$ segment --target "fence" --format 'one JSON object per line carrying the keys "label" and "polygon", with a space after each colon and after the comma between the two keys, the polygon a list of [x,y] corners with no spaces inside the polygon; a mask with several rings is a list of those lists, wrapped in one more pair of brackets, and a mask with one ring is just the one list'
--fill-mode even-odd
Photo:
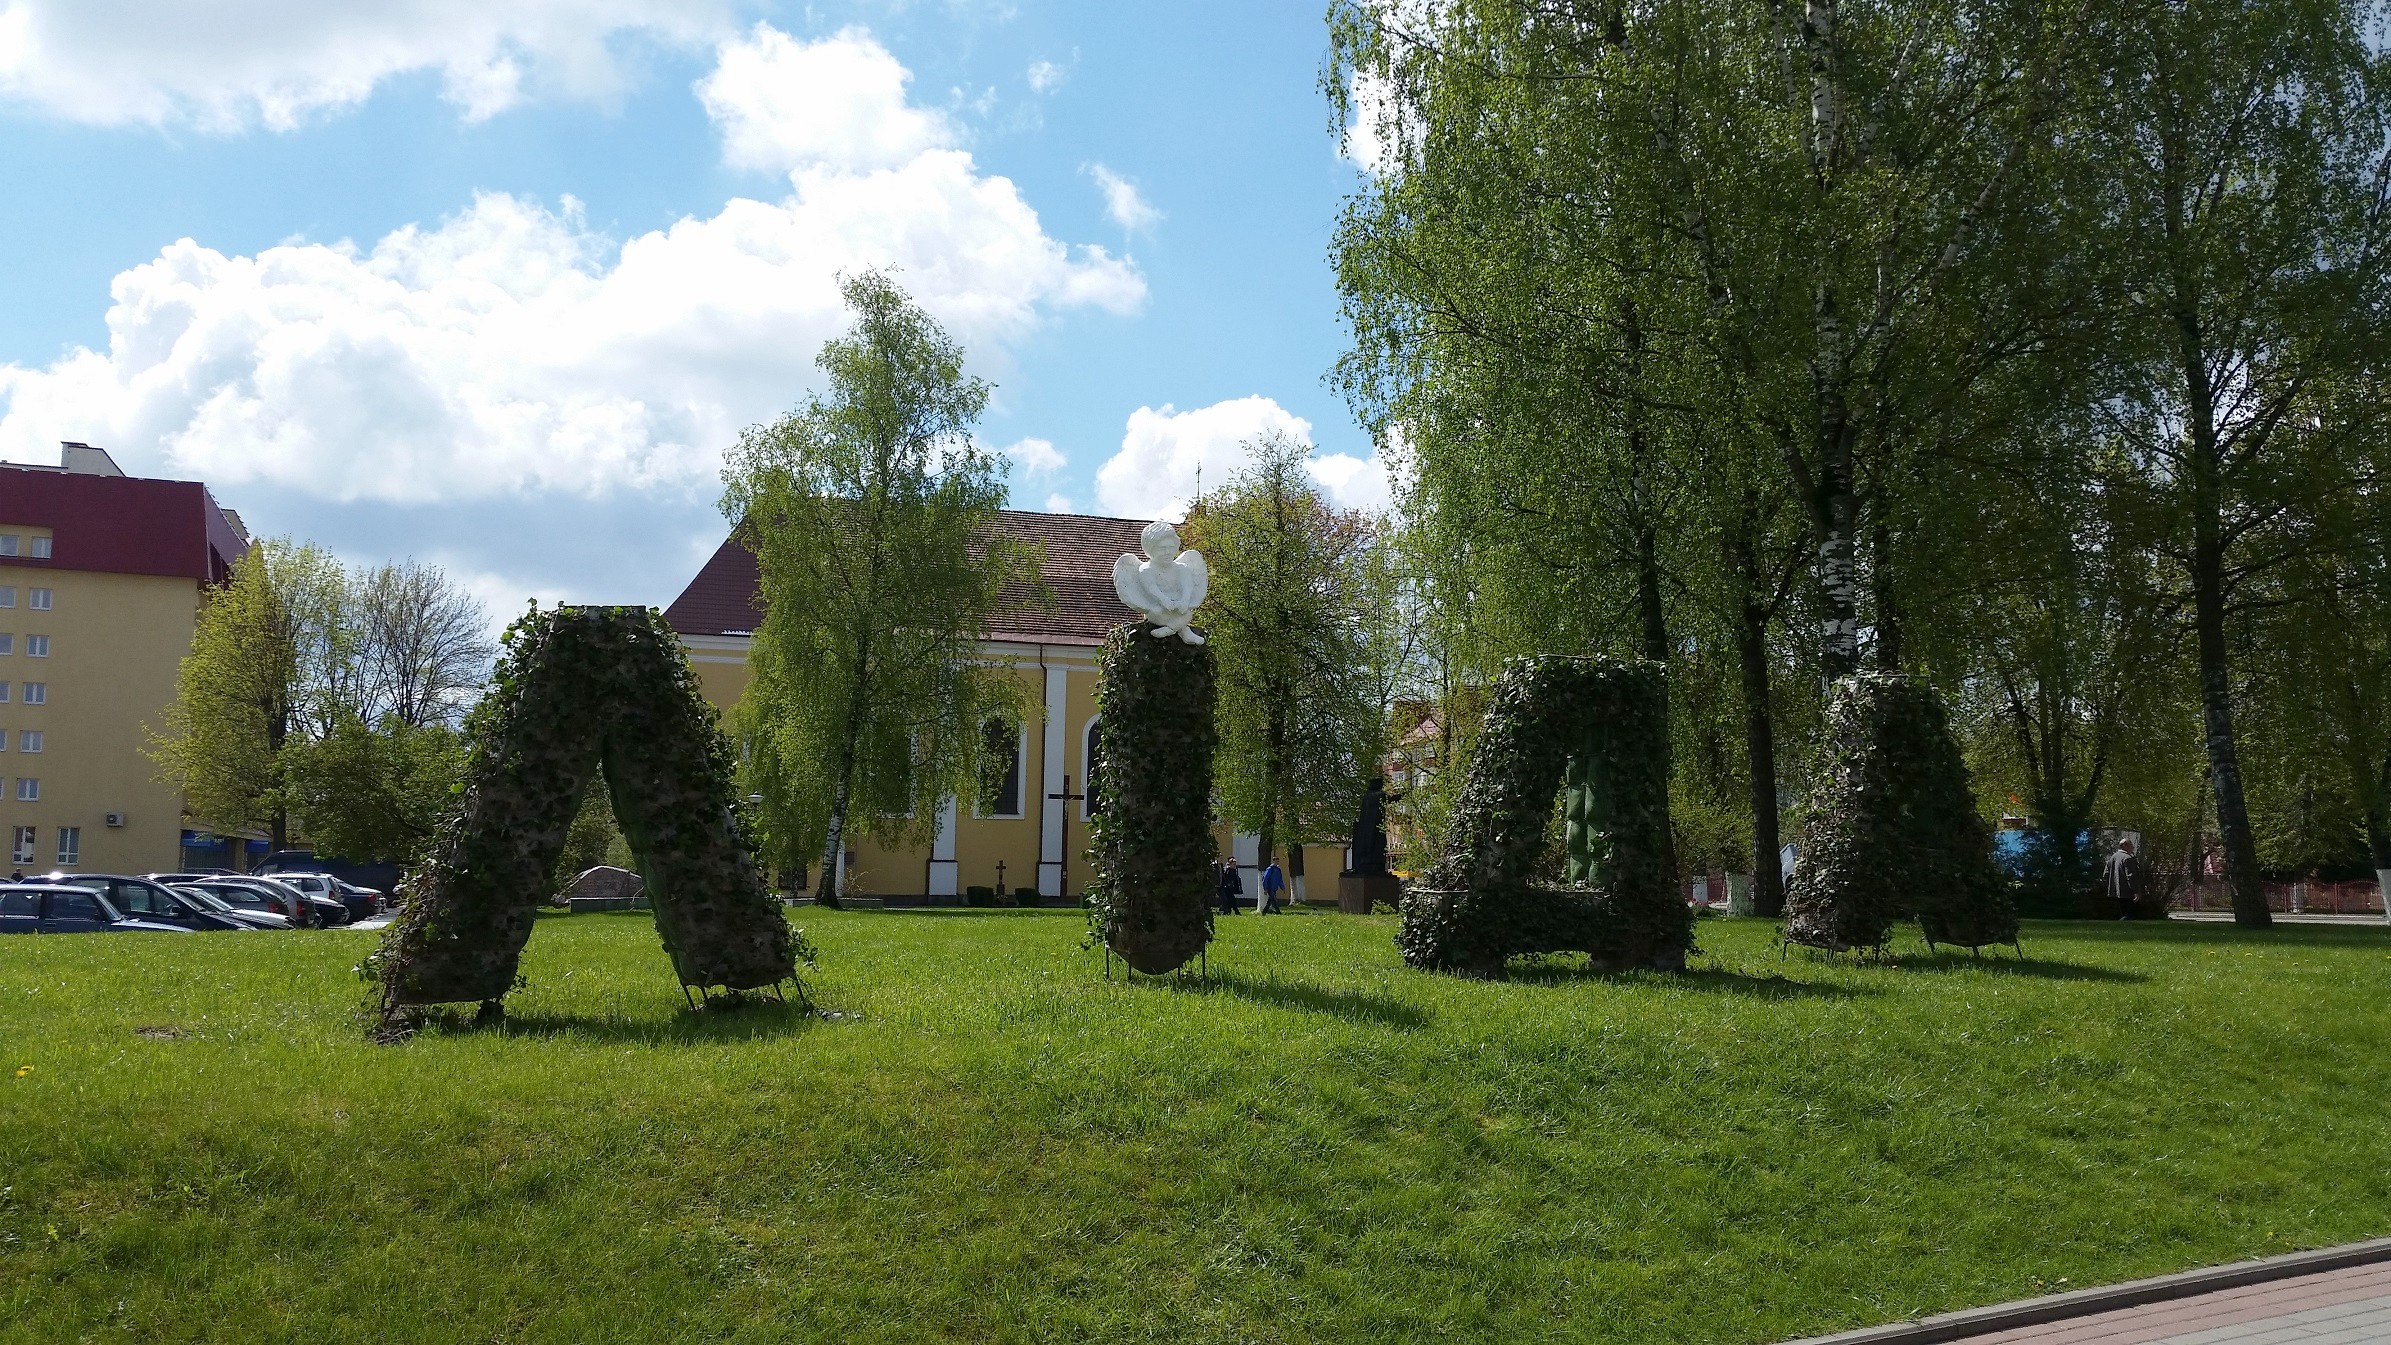
{"label": "fence", "polygon": [[[2381,888],[2376,881],[2265,883],[2261,884],[2271,912],[2291,913],[2296,910],[2310,914],[2382,915],[2384,910]],[[2198,911],[2219,911],[2231,909],[2230,883],[2222,876],[2204,877],[2177,896],[2171,904],[2175,909]]]}

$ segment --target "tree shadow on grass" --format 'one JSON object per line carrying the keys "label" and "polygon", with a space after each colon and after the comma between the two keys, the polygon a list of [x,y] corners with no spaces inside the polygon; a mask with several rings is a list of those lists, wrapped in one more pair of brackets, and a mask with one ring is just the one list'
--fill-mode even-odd
{"label": "tree shadow on grass", "polygon": [[1797,980],[1774,973],[1756,974],[1715,966],[1694,966],[1683,972],[1625,971],[1594,966],[1588,958],[1576,957],[1532,958],[1509,966],[1506,979],[1512,983],[1557,985],[1588,982],[1612,983],[1624,987],[1648,986],[1776,1000],[1856,998],[1883,994],[1881,987]]}
{"label": "tree shadow on grass", "polygon": [[1050,907],[1012,907],[927,906],[886,908],[874,913],[904,917],[924,917],[942,919],[1007,918],[1033,918],[1051,916],[1064,916],[1085,920],[1085,910],[1075,905]]}
{"label": "tree shadow on grass", "polygon": [[1207,980],[1177,976],[1133,980],[1132,985],[1158,985],[1192,994],[1223,994],[1270,1007],[1318,1013],[1412,1032],[1427,1025],[1431,1018],[1426,1010],[1387,996],[1356,990],[1343,990],[1275,979],[1258,980],[1233,971],[1213,971]]}
{"label": "tree shadow on grass", "polygon": [[2148,976],[2119,969],[2028,956],[2023,960],[2008,954],[1977,956],[1939,949],[1929,954],[1899,954],[1888,964],[1889,970],[1904,971],[1942,972],[1972,970],[1997,975],[2043,980],[2127,984],[2147,983]]}
{"label": "tree shadow on grass", "polygon": [[510,1037],[579,1038],[595,1042],[663,1045],[725,1043],[763,1040],[801,1033],[821,1023],[816,1011],[794,1002],[747,999],[730,1008],[717,1004],[695,1012],[678,1006],[660,1018],[544,1012],[509,1013],[498,1022],[449,1028],[450,1033],[486,1032]]}
{"label": "tree shadow on grass", "polygon": [[2283,920],[2266,929],[2246,929],[2227,921],[2172,920],[2039,922],[2043,932],[2062,937],[2120,944],[2179,943],[2215,945],[2232,944],[2253,949],[2277,946],[2366,949],[2384,947],[2391,939],[2391,924],[2295,924]]}

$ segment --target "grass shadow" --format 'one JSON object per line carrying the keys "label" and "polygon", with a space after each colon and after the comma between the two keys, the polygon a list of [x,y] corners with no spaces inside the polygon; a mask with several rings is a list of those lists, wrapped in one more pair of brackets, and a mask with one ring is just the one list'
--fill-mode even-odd
{"label": "grass shadow", "polygon": [[2224,921],[2166,920],[2042,922],[2043,928],[2053,935],[2112,943],[2237,943],[2251,947],[2286,946],[2329,948],[2381,948],[2391,939],[2391,924],[2295,924],[2282,920],[2268,928],[2252,930]]}
{"label": "grass shadow", "polygon": [[1085,920],[1085,911],[1078,906],[1027,907],[916,906],[884,908],[872,913],[893,916],[929,917],[942,919],[1070,917]]}
{"label": "grass shadow", "polygon": [[1431,1015],[1424,1009],[1394,998],[1365,991],[1331,989],[1305,983],[1255,979],[1232,971],[1213,971],[1208,979],[1191,979],[1179,976],[1140,979],[1132,984],[1157,984],[1189,993],[1227,995],[1270,1007],[1318,1013],[1412,1032],[1428,1025]]}
{"label": "grass shadow", "polygon": [[541,1038],[577,1037],[595,1042],[661,1045],[712,1044],[755,1041],[797,1034],[820,1024],[816,1012],[793,1002],[747,999],[732,1007],[713,1006],[695,1011],[680,1007],[661,1018],[543,1012],[510,1013],[495,1023],[449,1028],[452,1033],[484,1032],[502,1036]]}
{"label": "grass shadow", "polygon": [[2146,983],[2149,978],[2137,972],[2030,956],[2022,960],[2011,954],[1976,956],[1958,952],[1938,950],[1929,954],[1896,954],[1888,966],[1896,970],[1939,972],[1973,970],[1998,975],[2056,981],[2132,984]]}
{"label": "grass shadow", "polygon": [[1884,994],[1881,987],[1796,980],[1776,973],[1755,974],[1716,966],[1694,966],[1681,973],[1643,970],[1624,971],[1596,966],[1581,955],[1529,959],[1509,966],[1506,979],[1512,983],[1557,985],[1584,982],[1601,982],[1623,985],[1649,985],[1775,1000],[1857,998]]}

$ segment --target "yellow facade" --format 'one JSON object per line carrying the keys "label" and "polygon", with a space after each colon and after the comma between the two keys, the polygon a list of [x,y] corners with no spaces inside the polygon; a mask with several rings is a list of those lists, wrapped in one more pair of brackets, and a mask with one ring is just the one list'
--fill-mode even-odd
{"label": "yellow facade", "polygon": [[[972,886],[995,887],[1001,879],[1007,890],[1034,887],[1043,896],[1082,896],[1091,877],[1087,803],[1047,797],[1062,792],[1085,794],[1090,730],[1097,717],[1095,648],[1074,644],[1041,645],[992,640],[983,643],[984,658],[1009,666],[1022,685],[1026,703],[1039,709],[1024,727],[1022,810],[1018,816],[980,817],[968,801],[953,805],[939,839],[928,845],[891,849],[863,839],[854,843],[848,890],[859,895],[946,900]],[[725,714],[737,703],[749,680],[746,637],[684,635],[694,669],[708,701]],[[1305,851],[1311,900],[1334,902],[1336,874],[1345,857],[1341,846],[1311,846]],[[1219,853],[1250,863],[1253,846],[1219,829]]]}
{"label": "yellow facade", "polygon": [[[162,728],[165,709],[174,699],[179,661],[189,652],[201,599],[200,584],[188,578],[10,567],[0,570],[0,600],[14,595],[13,605],[0,604],[0,632],[10,636],[8,653],[0,655],[0,677],[10,685],[0,720],[8,739],[0,764],[0,839],[9,845],[8,868],[27,871],[149,872],[179,865],[180,796],[157,780],[157,768],[144,752],[148,733]],[[34,828],[30,861],[14,848],[20,827]],[[0,522],[0,536],[45,532]],[[34,780],[37,797],[25,800],[25,780]],[[35,606],[37,594],[47,594],[47,609]],[[40,688],[38,703],[27,695],[28,686]]]}

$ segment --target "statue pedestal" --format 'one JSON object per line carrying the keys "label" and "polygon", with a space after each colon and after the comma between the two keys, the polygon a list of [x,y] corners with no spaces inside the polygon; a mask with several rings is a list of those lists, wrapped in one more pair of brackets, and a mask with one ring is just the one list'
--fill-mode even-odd
{"label": "statue pedestal", "polygon": [[1363,874],[1348,871],[1340,873],[1338,881],[1338,909],[1343,914],[1369,914],[1376,903],[1383,902],[1390,906],[1400,906],[1403,881],[1393,873]]}

